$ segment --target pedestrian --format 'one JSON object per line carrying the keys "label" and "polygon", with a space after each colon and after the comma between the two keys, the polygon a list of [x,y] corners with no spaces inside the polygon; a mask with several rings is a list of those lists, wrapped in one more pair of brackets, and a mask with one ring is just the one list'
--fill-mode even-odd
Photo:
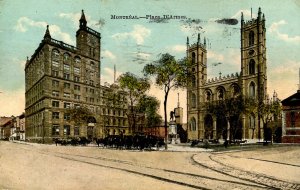
{"label": "pedestrian", "polygon": [[226,139],[224,143],[224,147],[227,148],[228,146],[228,140]]}

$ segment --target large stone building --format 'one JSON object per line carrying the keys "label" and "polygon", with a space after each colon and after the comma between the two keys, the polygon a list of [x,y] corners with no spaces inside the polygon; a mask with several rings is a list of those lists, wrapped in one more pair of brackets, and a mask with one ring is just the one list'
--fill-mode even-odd
{"label": "large stone building", "polygon": [[[191,69],[194,74],[191,86],[187,90],[187,107],[188,129],[188,140],[209,138],[218,139],[227,138],[230,127],[228,120],[225,115],[218,116],[208,113],[205,107],[205,102],[215,101],[227,99],[241,94],[247,97],[251,97],[259,101],[264,101],[266,97],[267,85],[266,45],[266,37],[265,18],[259,7],[258,15],[256,19],[252,19],[248,21],[244,20],[243,13],[241,17],[241,71],[237,73],[212,79],[208,79],[207,72],[207,50],[205,38],[203,43],[200,42],[200,35],[198,35],[198,41],[194,44],[189,44],[189,39],[187,39],[187,55],[192,61],[193,65]],[[249,115],[244,115],[240,121],[240,125],[239,134],[240,138],[247,139],[252,137],[257,138],[261,138],[263,132],[260,117],[257,112]]]}
{"label": "large stone building", "polygon": [[[33,141],[46,142],[50,142],[55,138],[62,138],[83,136],[88,138],[97,137],[102,137],[108,134],[128,133],[127,120],[124,107],[107,106],[105,102],[109,87],[101,86],[100,76],[101,64],[100,60],[101,44],[101,38],[100,33],[88,27],[83,10],[79,23],[79,28],[76,33],[76,47],[54,39],[51,36],[48,25],[43,39],[34,53],[27,61],[25,68],[26,98],[25,114],[26,118],[26,139]],[[78,107],[86,107],[94,113],[94,117],[90,118],[88,122],[80,124],[74,122],[70,119],[70,115],[66,110],[69,108],[75,108]],[[120,100],[124,100],[122,96]]]}

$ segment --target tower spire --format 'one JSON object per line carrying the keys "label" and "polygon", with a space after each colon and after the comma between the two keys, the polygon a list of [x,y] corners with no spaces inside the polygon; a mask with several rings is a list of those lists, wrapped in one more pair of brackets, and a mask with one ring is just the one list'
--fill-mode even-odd
{"label": "tower spire", "polygon": [[82,10],[81,19],[80,17],[79,23],[79,27],[82,28],[86,28],[87,22],[85,17],[84,10]]}
{"label": "tower spire", "polygon": [[50,40],[51,38],[51,36],[49,30],[49,25],[47,25],[46,31],[44,36],[44,40]]}
{"label": "tower spire", "polygon": [[261,20],[261,12],[262,14],[261,9],[259,6],[258,15],[258,19]]}
{"label": "tower spire", "polygon": [[198,33],[197,45],[198,44],[200,44],[200,33]]}

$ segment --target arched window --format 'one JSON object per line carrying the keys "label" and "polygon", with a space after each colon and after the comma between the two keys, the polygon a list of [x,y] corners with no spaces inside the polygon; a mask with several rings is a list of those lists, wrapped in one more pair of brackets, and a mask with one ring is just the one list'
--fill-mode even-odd
{"label": "arched window", "polygon": [[64,62],[69,62],[70,60],[70,55],[68,53],[64,53],[63,58],[64,58]]}
{"label": "arched window", "polygon": [[255,96],[255,86],[254,82],[251,82],[249,86],[249,96],[254,98]]}
{"label": "arched window", "polygon": [[255,61],[252,59],[251,58],[249,65],[249,74],[251,75],[255,74]]}
{"label": "arched window", "polygon": [[232,86],[232,97],[236,97],[240,94],[240,90],[239,86],[235,84],[235,85]]}
{"label": "arched window", "polygon": [[224,100],[225,97],[224,90],[223,88],[219,88],[217,92],[218,92],[218,97],[217,95],[218,99],[219,100]]}
{"label": "arched window", "polygon": [[249,36],[249,46],[255,45],[254,44],[254,32],[252,31],[250,31]]}
{"label": "arched window", "polygon": [[249,120],[249,128],[251,129],[255,129],[255,117],[252,115],[250,115]]}
{"label": "arched window", "polygon": [[190,124],[190,130],[192,131],[196,131],[196,121],[194,117],[192,119],[191,117]]}
{"label": "arched window", "polygon": [[192,52],[192,63],[196,63],[196,56],[195,52]]}
{"label": "arched window", "polygon": [[208,102],[212,100],[212,95],[210,91],[207,91],[206,94],[206,101],[208,101]]}
{"label": "arched window", "polygon": [[192,92],[191,98],[191,102],[192,106],[191,104],[192,108],[196,108],[196,95],[193,93]]}
{"label": "arched window", "polygon": [[59,51],[57,49],[53,49],[52,52],[52,60],[58,60],[60,55],[59,56]]}
{"label": "arched window", "polygon": [[192,87],[194,87],[195,89],[196,85],[196,78],[193,74],[192,79]]}
{"label": "arched window", "polygon": [[81,63],[81,59],[79,57],[75,57],[75,62],[76,64],[80,64]]}

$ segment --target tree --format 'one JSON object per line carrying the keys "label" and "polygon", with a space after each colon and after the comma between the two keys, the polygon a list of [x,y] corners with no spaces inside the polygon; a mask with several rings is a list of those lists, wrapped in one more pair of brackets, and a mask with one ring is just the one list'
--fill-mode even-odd
{"label": "tree", "polygon": [[145,65],[143,71],[146,76],[154,76],[155,78],[155,84],[160,87],[164,90],[164,116],[165,138],[166,142],[165,145],[165,149],[167,149],[168,131],[167,126],[168,128],[167,121],[167,102],[169,93],[171,89],[183,88],[187,86],[188,82],[189,75],[188,74],[189,68],[188,70],[189,64],[190,63],[187,58],[176,61],[174,57],[174,56],[171,55],[167,53],[165,54],[160,54],[157,60],[152,63]]}
{"label": "tree", "polygon": [[89,118],[95,117],[94,116],[94,114],[86,107],[79,107],[75,108],[76,107],[67,109],[66,113],[70,115],[70,120],[76,123],[77,124],[87,124],[89,122]]}
{"label": "tree", "polygon": [[256,108],[257,105],[254,99],[250,98],[246,98],[241,95],[239,95],[239,96],[223,100],[208,102],[205,105],[207,112],[217,116],[218,117],[225,115],[227,121],[229,121],[230,125],[230,131],[229,138],[230,140],[238,138],[240,138],[240,123],[243,114],[247,115],[254,112]]}
{"label": "tree", "polygon": [[154,97],[146,95],[144,95],[140,100],[137,106],[139,112],[141,113],[145,113],[146,117],[146,126],[149,127],[154,127],[160,125],[161,121],[162,123],[162,119],[161,117],[157,112],[159,108],[159,105],[160,103],[158,99]]}
{"label": "tree", "polygon": [[129,107],[127,115],[130,128],[130,131],[134,133],[137,132],[136,125],[137,118],[138,114],[138,110],[136,107],[138,104],[140,100],[150,88],[150,83],[148,79],[146,78],[141,78],[129,72],[126,73],[121,75],[118,79],[119,86],[121,90],[125,93],[128,99]]}

